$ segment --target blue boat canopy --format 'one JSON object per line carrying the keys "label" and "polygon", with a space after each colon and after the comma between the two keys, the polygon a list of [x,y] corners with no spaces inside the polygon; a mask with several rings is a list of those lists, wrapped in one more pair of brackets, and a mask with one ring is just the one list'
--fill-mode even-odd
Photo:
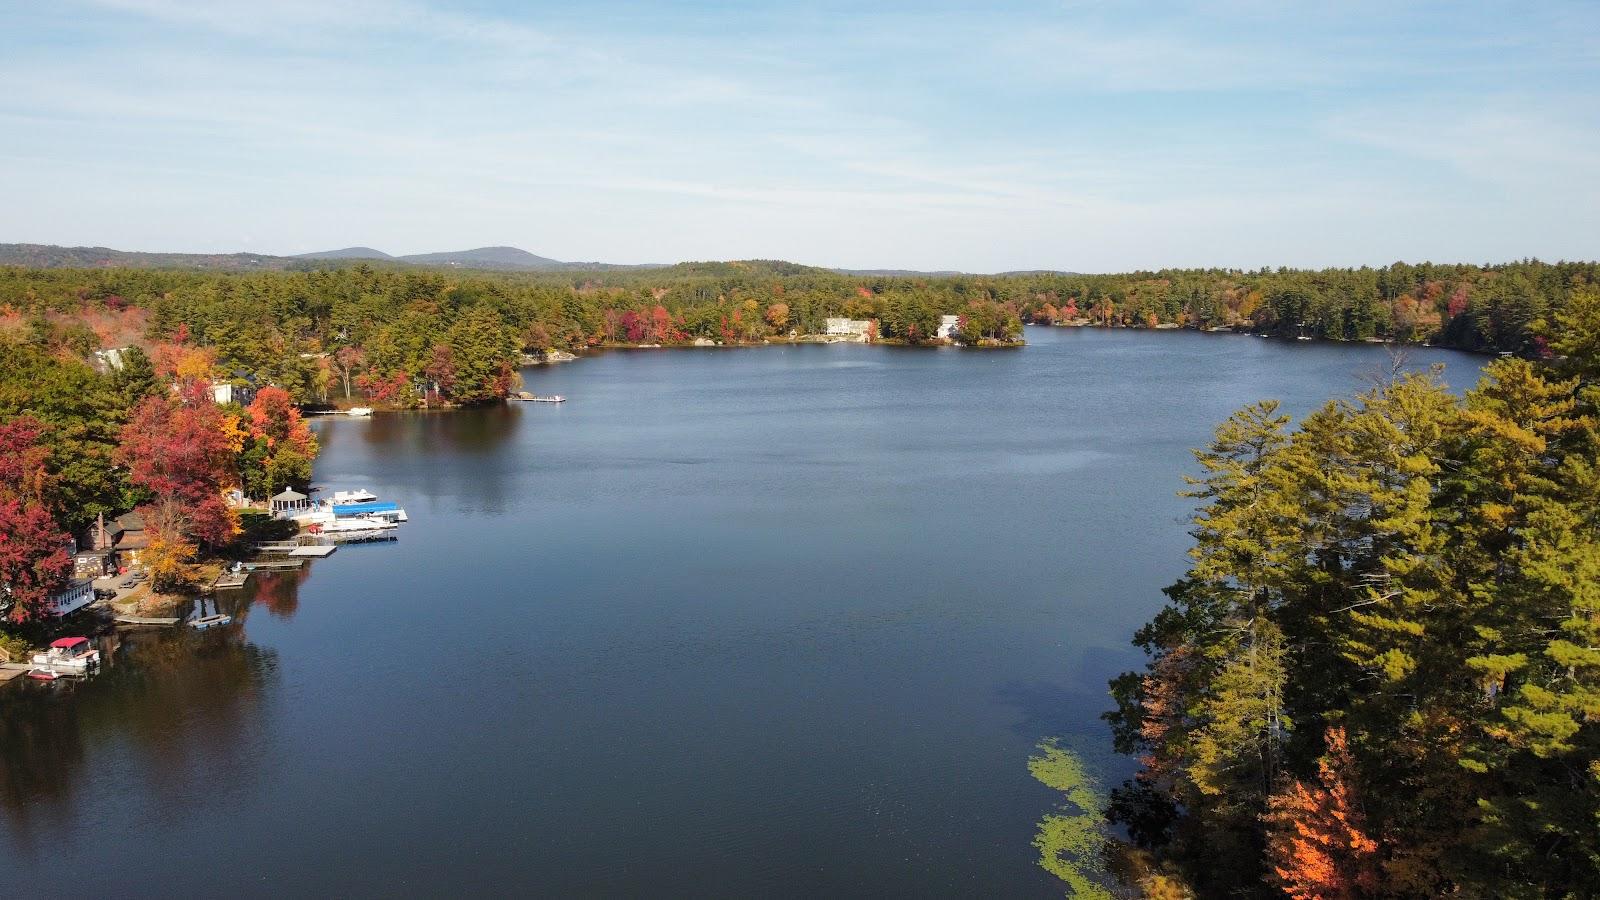
{"label": "blue boat canopy", "polygon": [[368,515],[376,513],[398,512],[400,508],[396,502],[379,501],[376,502],[341,504],[333,506],[332,509],[336,517],[345,517],[363,515]]}

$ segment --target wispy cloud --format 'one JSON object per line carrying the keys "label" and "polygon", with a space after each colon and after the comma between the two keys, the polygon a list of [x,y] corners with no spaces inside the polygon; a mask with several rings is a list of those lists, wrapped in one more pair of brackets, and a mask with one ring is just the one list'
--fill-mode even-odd
{"label": "wispy cloud", "polygon": [[470,243],[520,243],[558,257],[663,260],[760,254],[847,265],[987,269],[1063,266],[1090,270],[1171,263],[1382,262],[1400,256],[1560,255],[1597,242],[1600,227],[1568,209],[1597,162],[1600,12],[1585,4],[1542,2],[1509,15],[1486,5],[1465,16],[1431,5],[1154,2],[1003,4],[984,10],[936,2],[898,11],[791,2],[736,6],[464,7],[421,1],[66,0],[59,4],[0,8],[1,182],[13,201],[0,211],[0,239],[99,243],[133,248],[228,249],[248,217],[255,249],[298,250],[366,242],[399,252]]}

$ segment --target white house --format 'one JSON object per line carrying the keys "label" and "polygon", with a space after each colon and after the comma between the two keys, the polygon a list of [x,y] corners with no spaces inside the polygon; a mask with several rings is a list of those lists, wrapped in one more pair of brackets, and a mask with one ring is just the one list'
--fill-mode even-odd
{"label": "white house", "polygon": [[95,350],[95,355],[102,372],[120,371],[125,363],[125,353],[130,347]]}
{"label": "white house", "polygon": [[858,320],[840,317],[830,317],[825,320],[825,335],[849,341],[866,342],[872,325],[871,320]]}
{"label": "white house", "polygon": [[219,404],[224,404],[232,402],[234,398],[234,385],[230,382],[217,380],[212,382],[210,386],[215,402]]}
{"label": "white house", "polygon": [[75,579],[66,587],[52,594],[46,614],[58,617],[63,616],[89,605],[94,599],[93,585],[90,579]]}
{"label": "white house", "polygon": [[954,336],[959,326],[959,316],[955,315],[942,315],[940,321],[937,331],[936,336],[942,339],[952,339]]}

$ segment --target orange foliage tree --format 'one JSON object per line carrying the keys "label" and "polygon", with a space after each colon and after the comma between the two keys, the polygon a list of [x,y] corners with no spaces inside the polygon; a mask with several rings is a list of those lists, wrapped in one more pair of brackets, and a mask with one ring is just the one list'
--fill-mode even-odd
{"label": "orange foliage tree", "polygon": [[1312,785],[1296,780],[1289,789],[1271,798],[1265,820],[1268,827],[1268,856],[1274,879],[1287,895],[1298,900],[1340,900],[1371,895],[1377,886],[1377,843],[1368,835],[1356,791],[1354,764],[1343,727],[1332,726],[1325,733],[1326,754],[1318,762],[1318,780]]}

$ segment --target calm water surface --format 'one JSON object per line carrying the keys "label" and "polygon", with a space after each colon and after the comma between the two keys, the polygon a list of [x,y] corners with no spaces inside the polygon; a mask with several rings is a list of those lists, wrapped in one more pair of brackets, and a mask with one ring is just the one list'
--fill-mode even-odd
{"label": "calm water surface", "polygon": [[[567,394],[570,403],[321,422],[320,485],[371,488],[412,514],[396,543],[346,547],[302,573],[259,578],[235,605],[243,624],[213,633],[148,632],[107,639],[109,670],[81,686],[12,685],[0,691],[0,872],[26,894],[69,880],[115,894],[418,893],[1060,895],[1030,846],[1036,823],[1060,799],[1028,775],[1025,762],[1038,740],[1058,736],[1114,783],[1128,768],[1105,747],[1106,678],[1140,662],[1127,641],[1186,563],[1180,476],[1215,423],[1246,402],[1276,396],[1298,415],[1388,363],[1383,349],[1195,334],[1031,329],[1022,351],[903,350],[847,345],[716,351],[619,352],[524,374],[530,391]],[[1414,350],[1412,363],[1444,362],[1457,389],[1473,380],[1480,358]]]}

